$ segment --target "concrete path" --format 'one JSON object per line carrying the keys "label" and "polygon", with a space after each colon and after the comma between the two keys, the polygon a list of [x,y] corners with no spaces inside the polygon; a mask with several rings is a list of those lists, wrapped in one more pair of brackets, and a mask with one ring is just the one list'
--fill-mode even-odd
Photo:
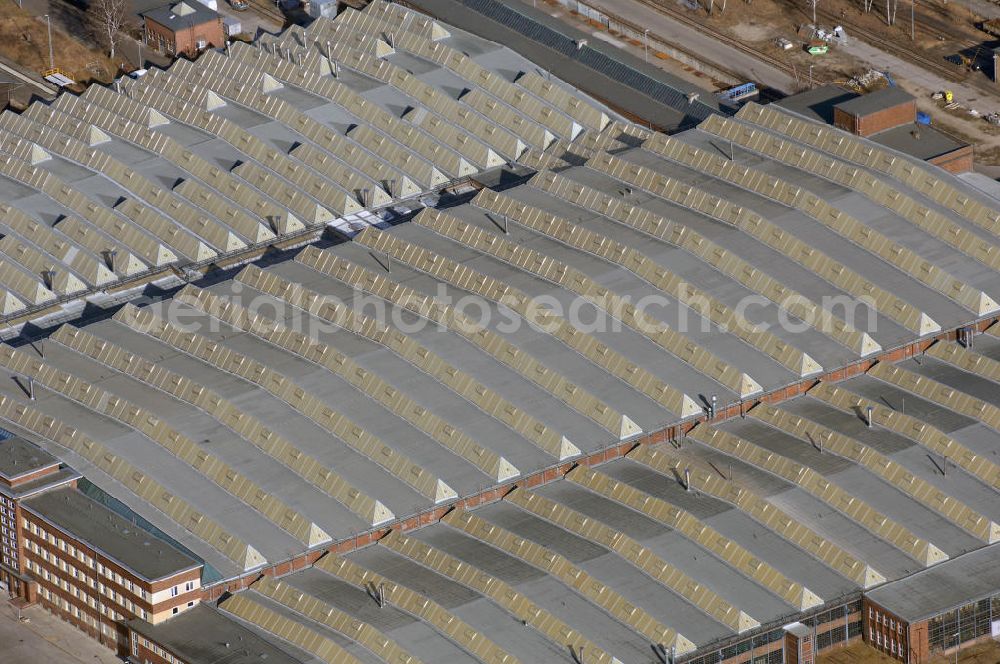
{"label": "concrete path", "polygon": [[121,660],[110,650],[102,646],[70,625],[56,618],[37,605],[21,611],[28,621],[18,621],[16,608],[5,598],[0,600],[0,662],[6,664],[121,664]]}
{"label": "concrete path", "polygon": [[[745,53],[721,43],[638,2],[623,2],[619,0],[588,0],[587,4],[619,16],[635,24],[648,27],[651,35],[669,44],[675,44],[699,56],[709,63],[717,63],[741,75],[748,81],[752,80],[764,85],[787,93],[797,89],[792,76],[761,61],[749,58]],[[574,21],[573,26],[580,28],[580,22]],[[552,14],[550,5],[544,8]]]}
{"label": "concrete path", "polygon": [[895,78],[900,78],[924,92],[923,97],[929,97],[934,91],[953,90],[956,101],[983,112],[1000,111],[1000,87],[997,94],[984,93],[977,87],[947,80],[912,63],[906,62],[895,56],[884,52],[859,39],[852,38],[846,46],[839,46],[842,50],[869,64],[872,68],[889,71]]}

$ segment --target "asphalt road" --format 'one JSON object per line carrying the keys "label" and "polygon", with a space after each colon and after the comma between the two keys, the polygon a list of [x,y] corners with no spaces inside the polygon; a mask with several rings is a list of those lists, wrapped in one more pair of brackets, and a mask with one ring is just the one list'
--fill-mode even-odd
{"label": "asphalt road", "polygon": [[[742,75],[747,81],[752,80],[769,87],[788,93],[796,89],[795,81],[790,75],[759,60],[752,60],[744,53],[734,48],[721,43],[646,6],[636,2],[622,2],[622,0],[586,0],[590,5],[607,10],[639,25],[648,26],[651,34],[668,43],[674,43],[699,56],[710,63],[721,63],[731,70]],[[574,27],[580,27],[578,23],[574,22]]]}
{"label": "asphalt road", "polygon": [[16,609],[7,601],[5,592],[0,602],[0,662],[6,664],[121,664],[121,660],[111,651],[68,624],[54,617],[39,606],[29,607],[22,612],[29,619],[25,622],[18,622]]}

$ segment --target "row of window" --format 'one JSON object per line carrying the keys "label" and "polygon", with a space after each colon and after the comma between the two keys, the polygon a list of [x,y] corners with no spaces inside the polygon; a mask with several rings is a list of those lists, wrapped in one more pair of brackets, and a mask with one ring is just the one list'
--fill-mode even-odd
{"label": "row of window", "polygon": [[[141,639],[143,648],[154,653],[168,662],[168,664],[184,664],[184,662],[176,658],[169,652],[161,648],[155,643],[151,643],[145,638]],[[132,652],[133,656],[138,657],[138,646],[139,642],[138,638],[133,638],[132,647]]]}
{"label": "row of window", "polygon": [[902,630],[903,624],[888,616],[879,611],[876,611],[873,607],[869,606],[869,619],[873,624],[888,627],[890,631],[894,631],[898,634],[902,634]]}
{"label": "row of window", "polygon": [[5,538],[0,541],[0,560],[2,560],[3,564],[12,569],[19,569],[16,541],[12,542]]}
{"label": "row of window", "polygon": [[[28,559],[26,567],[40,578],[58,588],[62,589],[73,596],[80,599],[88,605],[115,620],[123,619],[122,614],[102,603],[99,597],[89,593],[85,589],[71,583],[51,573],[46,568]],[[131,614],[126,617],[138,616],[145,620],[149,618],[146,610],[137,606],[129,600],[103,584],[92,582],[92,587],[112,601],[123,607]]]}
{"label": "row of window", "polygon": [[40,591],[43,598],[54,607],[74,616],[81,622],[88,625],[96,630],[99,629],[104,635],[117,639],[117,635],[114,629],[110,628],[106,623],[103,623],[94,617],[80,610],[63,599],[43,588]]}
{"label": "row of window", "polygon": [[869,639],[870,643],[888,650],[891,654],[900,656],[904,655],[904,650],[902,641],[898,642],[896,638],[887,636],[883,638],[881,631],[873,628],[869,626]]}
{"label": "row of window", "polygon": [[25,531],[37,536],[42,541],[47,541],[51,544],[58,547],[62,551],[66,552],[70,557],[74,557],[92,569],[95,568],[95,559],[83,550],[76,547],[71,543],[64,540],[60,535],[48,531],[43,527],[25,518],[23,521],[23,526]]}
{"label": "row of window", "polygon": [[[779,629],[745,640],[691,660],[686,664],[718,664],[725,662],[740,664],[774,664],[783,660],[783,649],[779,648],[766,654],[757,654],[756,649],[764,650],[766,645],[784,637],[784,631]],[[859,618],[847,624],[846,629],[843,624],[831,628],[830,623],[861,613],[862,605],[860,599],[802,620],[802,622],[816,630],[815,650],[820,652],[832,646],[862,636],[862,623]]]}
{"label": "row of window", "polygon": [[716,651],[706,654],[687,663],[688,664],[718,664],[723,661],[734,660],[739,663],[746,662],[746,664],[779,664],[782,660],[782,648],[780,647],[773,651],[765,652],[767,646],[783,638],[785,632],[781,629],[776,629],[741,641]]}
{"label": "row of window", "polygon": [[931,619],[928,625],[928,637],[930,652],[951,648],[961,643],[967,642],[991,634],[991,622],[1000,619],[1000,594],[993,597],[970,603]]}
{"label": "row of window", "polygon": [[[40,541],[46,541],[58,547],[60,551],[66,552],[69,559],[76,559],[98,574],[119,585],[143,600],[150,601],[149,593],[129,578],[104,565],[82,550],[51,532],[47,532],[43,527],[25,519],[24,524],[26,530],[39,537]],[[47,561],[47,550],[28,540],[24,546],[40,555]],[[60,561],[60,568],[69,571],[76,577],[83,574],[71,565],[63,566],[63,560],[52,554],[51,559]]]}
{"label": "row of window", "polygon": [[862,610],[862,601],[858,599],[840,607],[836,607],[824,612],[819,613],[812,617],[801,620],[805,625],[812,627],[816,627],[818,632],[822,631],[822,625],[843,619]]}
{"label": "row of window", "polygon": [[0,544],[3,548],[2,562],[10,568],[18,569],[17,552],[16,518],[14,508],[14,503],[5,497],[0,496]]}
{"label": "row of window", "polygon": [[[39,591],[43,598],[58,608],[62,608],[63,610],[96,626],[97,620],[90,615],[83,611],[76,605],[71,603],[66,599],[51,591],[43,586],[41,586]],[[97,609],[101,615],[107,616],[112,621],[122,621],[127,617],[111,608],[101,605],[99,608],[90,596],[88,604],[93,608]]]}
{"label": "row of window", "polygon": [[[195,589],[195,581],[189,581],[184,584],[184,592],[189,592]],[[170,597],[177,597],[180,593],[180,586],[175,584],[170,590]]]}

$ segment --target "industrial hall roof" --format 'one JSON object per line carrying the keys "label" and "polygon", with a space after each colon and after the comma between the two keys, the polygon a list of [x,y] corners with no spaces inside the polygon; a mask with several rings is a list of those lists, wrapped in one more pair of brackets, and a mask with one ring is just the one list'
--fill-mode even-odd
{"label": "industrial hall roof", "polygon": [[957,609],[973,602],[986,600],[998,594],[997,590],[1000,586],[1000,546],[994,545],[973,551],[934,567],[875,589],[869,595],[870,599],[903,620],[913,623]]}
{"label": "industrial hall roof", "polygon": [[221,20],[220,14],[197,0],[181,0],[173,2],[142,12],[141,15],[173,30],[183,29],[213,21]]}
{"label": "industrial hall roof", "polygon": [[141,79],[121,78],[114,87],[92,86],[82,95],[64,94],[51,104],[35,103],[24,114],[0,113],[0,333],[32,319],[78,316],[88,302],[102,306],[149,283],[178,284],[214,264],[237,263],[274,246],[309,240],[329,224],[345,229],[361,227],[446,186],[495,169],[554,142],[617,131],[621,121],[609,109],[536,72],[536,67],[510,50],[413,15],[395,34],[387,36],[376,11],[316,22],[306,31],[298,28],[251,45],[235,42],[226,53],[210,51],[196,62],[179,61],[167,70],[152,70]]}
{"label": "industrial hall roof", "polygon": [[[528,72],[513,81],[481,63],[509,73],[516,56],[394,5],[375,2],[367,8],[127,83],[32,111],[24,121],[71,130],[75,105],[106,97],[99,110],[78,112],[100,132],[92,152],[112,151],[133,174],[132,192],[177,181],[147,229],[178,220],[156,245],[181,247],[182,190],[201,206],[223,200],[205,191],[230,191],[233,204],[277,219],[336,225],[352,189],[423,198],[403,220],[360,213],[337,227],[345,237],[190,285],[158,301],[58,326],[40,345],[0,345],[0,365],[9,375],[34,377],[32,400],[17,381],[0,381],[0,425],[44,446],[228,578],[371,532],[392,530],[375,545],[322,557],[315,566],[222,599],[220,611],[324,662],[563,662],[570,646],[590,662],[649,661],[651,646],[684,655],[722,639],[785,622],[836,599],[984,547],[1000,538],[1000,339],[984,333],[972,349],[941,338],[922,355],[894,363],[884,354],[892,349],[998,316],[998,202],[934,167],[780,110],[749,104],[735,118],[709,117],[693,130],[669,137],[626,123],[558,81]],[[744,417],[698,425],[673,444],[644,444],[598,467],[575,462],[741,401]],[[493,159],[497,154],[505,175],[478,179],[439,201],[423,193]],[[182,144],[171,172],[132,141],[149,132]],[[48,128],[33,135],[68,180],[82,168],[53,155],[68,138]],[[402,532],[399,521],[455,508],[423,528]],[[476,508],[459,500],[497,487],[505,498]],[[759,397],[804,383],[807,393],[777,404]],[[865,363],[848,381],[824,380],[834,370]],[[131,199],[118,205],[138,218],[152,208]],[[864,300],[871,315],[852,316],[843,303]],[[358,109],[329,121],[339,103]]]}
{"label": "industrial hall roof", "polygon": [[42,493],[22,502],[27,509],[63,531],[74,535],[97,548],[103,554],[149,582],[173,576],[198,567],[198,562],[164,541],[150,535],[123,517],[74,488],[65,487]]}

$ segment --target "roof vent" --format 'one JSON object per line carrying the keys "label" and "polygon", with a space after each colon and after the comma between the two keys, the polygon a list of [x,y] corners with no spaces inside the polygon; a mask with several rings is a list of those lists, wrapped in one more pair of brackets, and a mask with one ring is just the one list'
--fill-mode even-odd
{"label": "roof vent", "polygon": [[170,7],[173,13],[179,16],[187,16],[195,13],[195,9],[185,2],[180,2]]}

